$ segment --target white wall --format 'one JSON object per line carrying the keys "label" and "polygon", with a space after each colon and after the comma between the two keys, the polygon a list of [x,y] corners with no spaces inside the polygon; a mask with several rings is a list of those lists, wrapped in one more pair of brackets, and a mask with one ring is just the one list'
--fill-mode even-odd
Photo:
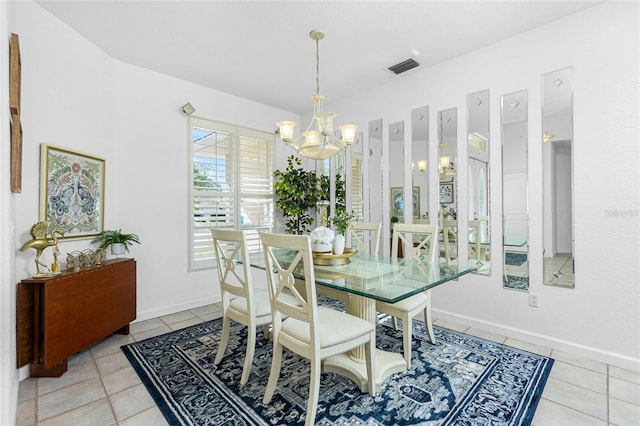
{"label": "white wall", "polygon": [[10,178],[10,142],[9,85],[9,45],[10,33],[15,31],[13,23],[14,15],[14,9],[12,4],[7,2],[0,2],[0,32],[3,36],[0,40],[0,71],[0,118],[2,125],[0,125],[0,158],[2,162],[0,169],[0,310],[0,425],[9,425],[14,423],[18,396],[18,376],[16,368],[15,301],[15,275],[14,256],[16,243],[11,229],[15,219],[15,211],[14,200],[17,196],[11,193],[9,184]]}
{"label": "white wall", "polygon": [[[192,115],[241,125],[270,132],[276,130],[275,122],[290,113],[123,63],[117,62],[115,66],[115,133],[113,142],[115,150],[111,168],[107,165],[107,171],[114,179],[113,187],[106,194],[116,200],[107,204],[107,228],[118,227],[137,232],[144,244],[134,247],[132,254],[138,259],[138,319],[149,318],[213,302],[219,300],[219,288],[214,270],[188,273],[189,204],[188,195],[188,134],[187,119],[180,107],[190,101],[197,111]],[[277,147],[276,154],[279,158],[279,168],[284,168],[286,152]]]}
{"label": "white wall", "polygon": [[[368,121],[382,117],[385,125],[403,119],[415,106],[430,106],[430,158],[437,158],[436,112],[453,107],[458,107],[458,135],[466,135],[465,99],[468,93],[490,87],[491,171],[492,229],[494,233],[502,229],[500,110],[500,96],[524,89],[529,92],[529,152],[530,278],[531,292],[540,294],[541,308],[529,308],[527,293],[502,289],[501,268],[495,267],[490,277],[471,275],[433,290],[433,305],[435,313],[490,331],[496,331],[561,350],[570,351],[640,371],[640,317],[638,225],[639,135],[638,2],[609,2],[521,35],[425,70],[413,70],[399,77],[392,83],[350,99],[332,103],[329,108],[361,126],[366,142]],[[542,285],[542,185],[541,74],[568,66],[574,66],[574,128],[576,286],[574,290]],[[466,188],[459,186],[459,217],[466,217]],[[431,182],[430,218],[437,205],[435,182]],[[466,157],[465,137],[458,137],[458,160]],[[492,259],[501,259],[501,248],[493,245]],[[459,167],[460,182],[466,182],[466,167]],[[385,155],[388,159],[388,146],[385,142]]]}

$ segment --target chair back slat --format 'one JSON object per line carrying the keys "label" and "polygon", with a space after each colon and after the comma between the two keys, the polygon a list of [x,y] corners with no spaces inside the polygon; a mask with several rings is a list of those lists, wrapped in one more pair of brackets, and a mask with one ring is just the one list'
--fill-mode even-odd
{"label": "chair back slat", "polygon": [[[398,244],[403,243],[403,254],[405,258],[411,258],[424,261],[431,263],[435,262],[438,230],[437,225],[423,224],[410,224],[396,223],[393,229],[392,252],[392,258],[397,258],[398,254]],[[414,244],[416,236],[419,237],[416,244]]]}
{"label": "chair back slat", "polygon": [[[251,275],[249,267],[246,237],[243,231],[239,230],[232,230],[212,229],[211,232],[213,239],[219,281],[224,304],[229,302],[227,293],[246,298],[248,307],[247,312],[253,312],[253,287]],[[241,265],[238,261],[242,261]]]}
{"label": "chair back slat", "polygon": [[[370,254],[375,255],[379,255],[379,238],[381,227],[381,222],[372,222],[370,223],[350,223],[347,229],[347,241],[350,247],[354,248],[360,253],[368,255]],[[353,245],[354,241],[356,243],[355,248]]]}
{"label": "chair back slat", "polygon": [[[294,318],[314,325],[317,317],[317,303],[314,272],[313,270],[310,240],[307,235],[290,235],[260,232],[265,258],[265,266],[267,270],[267,281],[274,317],[274,326],[283,319],[280,314],[276,320],[276,312],[285,316]],[[304,274],[305,280],[296,280],[294,270],[299,270]],[[276,252],[284,250],[291,251],[284,262],[284,256],[277,256]]]}

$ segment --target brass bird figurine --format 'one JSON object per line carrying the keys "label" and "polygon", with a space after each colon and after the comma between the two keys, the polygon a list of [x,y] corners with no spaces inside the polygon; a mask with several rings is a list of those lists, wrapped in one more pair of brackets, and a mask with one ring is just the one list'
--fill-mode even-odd
{"label": "brass bird figurine", "polygon": [[34,278],[44,277],[52,275],[57,275],[57,273],[42,273],[40,270],[40,265],[44,266],[50,272],[50,268],[39,260],[44,249],[50,246],[56,246],[58,243],[58,238],[62,238],[64,234],[63,230],[56,229],[51,232],[51,238],[47,237],[50,225],[50,220],[44,220],[33,225],[30,230],[30,233],[33,238],[23,244],[20,251],[24,251],[30,248],[35,249],[37,253],[35,259],[37,272]]}

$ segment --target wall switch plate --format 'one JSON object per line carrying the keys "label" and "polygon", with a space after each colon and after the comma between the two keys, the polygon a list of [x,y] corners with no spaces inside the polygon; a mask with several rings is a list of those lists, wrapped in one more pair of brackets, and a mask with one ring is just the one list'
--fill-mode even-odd
{"label": "wall switch plate", "polygon": [[529,305],[532,307],[540,307],[540,301],[539,294],[535,293],[529,293]]}

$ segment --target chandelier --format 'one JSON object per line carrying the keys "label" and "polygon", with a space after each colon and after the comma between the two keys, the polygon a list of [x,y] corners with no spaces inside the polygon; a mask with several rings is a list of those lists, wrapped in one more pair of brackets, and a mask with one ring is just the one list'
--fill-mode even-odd
{"label": "chandelier", "polygon": [[319,40],[324,39],[324,34],[318,30],[311,30],[308,36],[316,42],[316,94],[312,97],[313,103],[313,117],[307,129],[297,138],[293,138],[294,127],[298,124],[292,121],[280,121],[276,123],[279,127],[278,132],[283,142],[290,146],[299,154],[305,157],[316,160],[323,160],[334,156],[353,143],[355,139],[356,125],[340,125],[341,138],[337,138],[333,133],[333,119],[336,114],[331,112],[324,112],[323,107],[324,96],[320,95],[319,84]]}

